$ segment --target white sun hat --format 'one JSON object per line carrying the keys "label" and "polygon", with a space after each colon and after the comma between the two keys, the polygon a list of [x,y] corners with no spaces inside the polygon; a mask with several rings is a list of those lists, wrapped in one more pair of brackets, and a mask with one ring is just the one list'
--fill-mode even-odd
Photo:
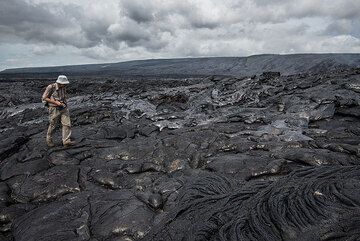
{"label": "white sun hat", "polygon": [[66,76],[64,75],[59,75],[57,79],[56,83],[63,84],[69,84],[69,82]]}

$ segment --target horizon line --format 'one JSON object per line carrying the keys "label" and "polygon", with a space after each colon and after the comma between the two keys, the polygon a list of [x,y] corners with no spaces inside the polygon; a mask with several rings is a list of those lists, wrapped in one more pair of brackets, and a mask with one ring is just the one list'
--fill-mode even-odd
{"label": "horizon line", "polygon": [[126,60],[118,62],[113,62],[91,63],[86,63],[74,64],[64,65],[42,66],[22,67],[8,68],[0,70],[0,73],[9,70],[34,69],[32,68],[56,68],[61,67],[80,66],[99,65],[110,64],[125,63],[141,61],[162,60],[171,60],[192,59],[199,59],[220,58],[246,58],[258,56],[275,55],[281,56],[300,55],[360,55],[360,53],[348,53],[344,52],[334,53],[329,52],[327,53],[284,53],[286,54],[280,53],[281,54],[270,53],[256,54],[244,56],[209,56],[189,57],[185,57],[163,58],[152,58],[140,59]]}

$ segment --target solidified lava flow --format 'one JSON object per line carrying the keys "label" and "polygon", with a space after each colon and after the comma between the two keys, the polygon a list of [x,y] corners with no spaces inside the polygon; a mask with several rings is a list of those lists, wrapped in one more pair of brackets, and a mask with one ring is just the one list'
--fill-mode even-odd
{"label": "solidified lava flow", "polygon": [[75,240],[109,241],[122,240],[164,241],[237,240],[360,240],[360,72],[359,68],[319,74],[311,73],[286,76],[273,72],[251,77],[212,76],[181,79],[160,78],[73,77],[69,86],[70,99],[69,105],[76,147],[61,147],[60,131],[57,132],[55,148],[47,148],[45,141],[45,133],[48,123],[47,111],[39,101],[45,86],[55,80],[4,79],[0,83],[0,240],[32,241]]}

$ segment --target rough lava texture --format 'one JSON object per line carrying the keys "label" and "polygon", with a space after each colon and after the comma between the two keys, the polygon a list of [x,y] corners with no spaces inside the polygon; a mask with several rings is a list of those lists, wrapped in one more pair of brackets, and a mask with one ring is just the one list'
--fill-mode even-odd
{"label": "rough lava texture", "polygon": [[52,80],[18,79],[3,79],[0,84],[0,240],[33,241],[75,240],[110,241],[141,240],[145,241],[250,240],[360,240],[360,69],[323,73],[285,76],[272,72],[250,77],[211,76],[206,78],[173,79],[147,78],[138,79],[92,78],[73,79],[69,90],[71,97],[69,105],[73,124],[73,135],[77,143],[75,147],[65,148],[60,145],[60,130],[56,135],[57,147],[48,149],[44,141],[47,124],[47,112],[40,102],[42,91]]}

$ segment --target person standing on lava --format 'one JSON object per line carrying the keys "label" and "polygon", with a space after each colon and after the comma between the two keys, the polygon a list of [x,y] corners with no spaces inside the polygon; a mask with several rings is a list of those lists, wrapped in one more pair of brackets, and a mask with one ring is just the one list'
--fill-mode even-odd
{"label": "person standing on lava", "polygon": [[54,147],[55,145],[53,141],[52,136],[57,124],[61,119],[62,129],[62,141],[64,146],[71,146],[75,144],[74,142],[70,140],[71,134],[71,123],[70,119],[69,110],[67,106],[67,99],[66,86],[70,83],[65,75],[59,75],[55,83],[48,85],[42,96],[42,100],[46,107],[48,107],[49,117],[49,126],[47,131],[46,140],[48,147]]}

